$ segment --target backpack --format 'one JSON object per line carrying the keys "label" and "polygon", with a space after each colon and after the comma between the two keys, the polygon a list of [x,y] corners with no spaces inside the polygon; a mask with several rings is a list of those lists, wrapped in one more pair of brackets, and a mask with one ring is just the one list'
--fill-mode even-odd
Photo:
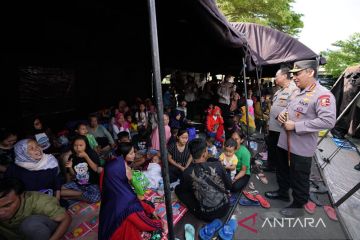
{"label": "backpack", "polygon": [[216,172],[216,168],[209,166],[210,172],[206,171],[202,165],[203,164],[195,164],[193,171],[191,174],[193,180],[193,184],[194,194],[202,209],[211,209],[215,210],[220,207],[227,203],[228,203],[228,192],[229,191],[225,190],[224,184],[220,176]]}

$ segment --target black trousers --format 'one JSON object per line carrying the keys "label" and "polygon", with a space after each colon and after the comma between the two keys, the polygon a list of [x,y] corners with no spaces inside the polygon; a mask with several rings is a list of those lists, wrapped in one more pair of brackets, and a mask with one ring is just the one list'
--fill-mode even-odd
{"label": "black trousers", "polygon": [[231,191],[234,192],[238,192],[242,191],[242,189],[246,186],[250,179],[250,175],[244,175],[243,177],[233,183]]}
{"label": "black trousers", "polygon": [[272,168],[276,168],[278,159],[277,147],[278,139],[279,141],[280,132],[273,131],[269,131],[268,137],[267,138],[268,154],[268,167]]}
{"label": "black trousers", "polygon": [[181,180],[182,178],[183,172],[178,168],[174,166],[169,163],[169,175],[170,183],[176,182],[179,178]]}
{"label": "black trousers", "polygon": [[288,194],[288,190],[292,187],[292,195],[294,200],[293,204],[301,207],[308,202],[309,196],[309,189],[310,187],[309,178],[311,170],[312,157],[306,157],[297,155],[291,153],[290,167],[288,161],[288,155],[287,150],[281,149],[283,148],[278,148],[278,165],[276,171],[277,180],[279,187],[280,193],[284,194]]}
{"label": "black trousers", "polygon": [[209,222],[217,218],[221,218],[225,216],[230,208],[229,204],[226,204],[218,209],[212,212],[209,212],[205,213],[201,211],[200,210],[200,206],[198,202],[195,198],[193,193],[184,190],[181,184],[180,184],[176,186],[175,191],[176,194],[179,200],[188,208],[190,212],[196,216],[199,219]]}

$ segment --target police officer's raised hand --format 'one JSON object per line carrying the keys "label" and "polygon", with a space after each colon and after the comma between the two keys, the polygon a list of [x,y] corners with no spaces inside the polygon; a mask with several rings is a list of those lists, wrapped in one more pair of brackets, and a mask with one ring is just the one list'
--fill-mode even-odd
{"label": "police officer's raised hand", "polygon": [[289,130],[294,130],[295,128],[295,123],[296,122],[289,120],[283,123],[285,124],[283,125],[285,129],[286,130],[291,131]]}

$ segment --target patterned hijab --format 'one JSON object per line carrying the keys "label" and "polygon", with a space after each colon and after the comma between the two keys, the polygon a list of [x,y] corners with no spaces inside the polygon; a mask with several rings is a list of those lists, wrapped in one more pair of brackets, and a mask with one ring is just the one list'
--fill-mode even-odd
{"label": "patterned hijab", "polygon": [[58,161],[53,155],[49,154],[42,154],[42,158],[40,160],[36,160],[31,158],[28,153],[28,145],[29,141],[35,141],[31,139],[23,139],[15,144],[14,148],[15,154],[15,164],[28,170],[33,171],[52,169],[58,167]]}

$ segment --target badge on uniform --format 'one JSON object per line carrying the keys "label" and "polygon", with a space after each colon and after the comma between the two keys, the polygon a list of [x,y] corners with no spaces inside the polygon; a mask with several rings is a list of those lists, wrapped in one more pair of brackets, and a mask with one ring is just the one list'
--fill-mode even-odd
{"label": "badge on uniform", "polygon": [[330,95],[323,95],[319,97],[320,102],[320,106],[325,107],[329,106],[330,104]]}

